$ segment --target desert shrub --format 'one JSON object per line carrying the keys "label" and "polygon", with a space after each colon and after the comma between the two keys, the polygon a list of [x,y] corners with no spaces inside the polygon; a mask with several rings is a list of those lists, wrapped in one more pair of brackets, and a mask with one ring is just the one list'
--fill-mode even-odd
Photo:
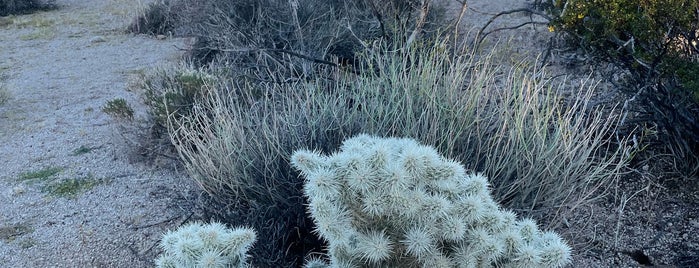
{"label": "desert shrub", "polygon": [[158,35],[164,35],[173,30],[175,26],[175,14],[171,10],[170,1],[156,1],[148,5],[141,14],[137,16],[134,20],[128,27],[128,31],[135,33]]}
{"label": "desert shrub", "polygon": [[501,209],[488,192],[488,179],[478,174],[468,174],[458,162],[442,157],[433,148],[421,145],[412,139],[378,138],[363,134],[344,141],[339,152],[327,155],[305,150],[298,150],[293,155],[290,163],[305,176],[304,195],[309,199],[308,210],[315,222],[317,231],[328,243],[328,257],[330,264],[324,265],[313,259],[307,267],[555,267],[562,267],[569,263],[571,250],[559,236],[552,232],[542,233],[533,220],[518,220],[513,212]]}
{"label": "desert shrub", "polygon": [[25,14],[33,12],[39,10],[45,10],[55,8],[54,0],[0,0],[0,16],[15,15]]}
{"label": "desert shrub", "polygon": [[163,136],[167,136],[167,121],[169,117],[179,118],[190,115],[193,106],[196,99],[200,98],[207,85],[213,85],[216,81],[216,76],[209,74],[204,70],[200,68],[195,68],[185,64],[175,68],[165,69],[161,69],[156,73],[143,80],[141,85],[145,90],[145,101],[149,108],[153,121],[151,130],[153,137],[158,138]]}
{"label": "desert shrub", "polygon": [[594,0],[590,1],[576,0],[546,2],[548,10],[553,18],[550,29],[564,33],[569,45],[578,49],[592,58],[607,63],[611,63],[619,69],[624,79],[622,87],[638,111],[640,120],[652,123],[660,127],[662,144],[682,151],[695,153],[677,155],[678,162],[687,167],[687,173],[692,174],[699,172],[699,126],[699,76],[696,76],[699,66],[699,2],[692,0],[656,0],[644,1],[622,0]]}
{"label": "desert shrub", "polygon": [[405,42],[411,42],[419,37],[447,24],[442,15],[443,9],[431,1],[403,0],[381,1],[377,0],[329,1],[303,0],[290,1],[282,0],[238,0],[234,1],[212,0],[206,1],[176,0],[158,2],[152,5],[130,26],[130,30],[137,32],[162,34],[167,31],[173,31],[178,34],[196,36],[196,41],[191,52],[192,59],[198,64],[205,64],[215,60],[225,61],[227,65],[236,66],[237,74],[254,76],[264,80],[275,78],[287,79],[307,77],[314,72],[313,64],[352,64],[355,52],[370,46],[376,39],[398,40],[397,35]]}
{"label": "desert shrub", "polygon": [[360,70],[336,69],[334,79],[315,79],[282,83],[252,79],[222,78],[212,85],[205,85],[201,97],[195,99],[189,116],[169,116],[168,132],[189,173],[213,198],[229,206],[218,211],[240,211],[231,221],[245,221],[259,231],[263,242],[252,253],[259,266],[294,266],[311,251],[317,251],[323,246],[311,239],[312,223],[305,217],[302,184],[287,161],[296,148],[310,148],[328,153],[339,146],[342,140],[360,133],[381,136],[410,137],[435,148],[448,157],[461,161],[470,170],[482,172],[491,179],[494,198],[504,206],[528,216],[547,219],[555,225],[561,216],[575,207],[600,197],[626,164],[625,148],[613,146],[612,134],[617,121],[613,113],[604,113],[587,107],[593,88],[581,87],[580,94],[568,101],[561,101],[554,81],[540,81],[541,73],[524,65],[505,70],[491,63],[488,58],[463,51],[455,54],[445,44],[448,40],[419,42],[408,48],[381,44],[358,57]]}
{"label": "desert shrub", "polygon": [[[193,66],[188,69],[206,69],[208,62],[215,68],[218,76],[255,81],[287,83],[310,79],[333,79],[331,69],[355,64],[356,54],[381,42],[394,41],[405,43],[427,36],[436,35],[436,27],[449,24],[442,17],[442,8],[430,1],[399,0],[385,1],[326,1],[304,0],[297,1],[265,0],[208,1],[174,0],[154,2],[130,27],[131,31],[142,32],[165,33],[157,29],[163,29],[184,35],[196,35],[196,42],[190,52]],[[167,105],[162,100],[172,101],[174,106],[179,107],[176,113],[184,112],[193,105],[191,96],[197,90],[189,92],[181,87],[177,74],[162,74],[151,77],[145,84],[147,101],[152,109],[155,120],[152,130],[156,138],[166,133],[164,121]],[[429,6],[429,13],[421,13],[422,2]],[[164,96],[163,89],[179,89]]]}
{"label": "desert shrub", "polygon": [[117,118],[126,119],[133,119],[134,113],[133,108],[129,105],[125,99],[121,98],[116,98],[109,101],[103,106],[102,111]]}

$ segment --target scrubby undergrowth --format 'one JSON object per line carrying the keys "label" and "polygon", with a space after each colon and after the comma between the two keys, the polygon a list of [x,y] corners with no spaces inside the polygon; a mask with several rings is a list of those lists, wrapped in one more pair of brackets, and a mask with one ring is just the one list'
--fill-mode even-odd
{"label": "scrubby undergrowth", "polygon": [[[342,140],[358,133],[386,136],[410,137],[435,147],[446,155],[459,160],[470,170],[483,172],[492,179],[494,198],[504,206],[527,215],[545,219],[554,226],[572,209],[602,196],[624,168],[628,155],[623,147],[615,147],[612,139],[617,117],[585,107],[593,88],[583,86],[577,99],[565,101],[557,97],[555,81],[539,81],[540,73],[522,66],[507,70],[498,69],[487,58],[468,53],[453,55],[440,43],[426,44],[406,51],[383,47],[366,54],[360,59],[369,64],[357,74],[349,69],[328,70],[335,78],[290,83],[258,82],[223,77],[201,83],[191,103],[168,109],[168,132],[190,174],[220,204],[229,204],[223,211],[238,210],[224,217],[236,224],[246,223],[260,229],[261,246],[253,250],[256,262],[278,256],[280,248],[296,247],[301,250],[295,258],[298,262],[310,250],[318,251],[323,246],[307,240],[313,227],[305,216],[300,180],[290,168],[287,160],[295,148],[314,148],[326,152],[338,146]],[[207,77],[216,70],[191,68],[187,70],[171,72],[176,77],[182,73],[201,73],[200,77]],[[182,91],[163,89],[164,100]]]}
{"label": "scrubby undergrowth", "polygon": [[[295,6],[286,1],[265,1],[254,3],[239,1],[221,5],[245,5],[226,9],[217,9],[201,30],[193,51],[193,63],[162,71],[145,83],[148,101],[155,118],[155,134],[168,136],[190,174],[210,196],[209,213],[214,218],[235,225],[246,224],[258,230],[260,243],[251,252],[253,265],[296,268],[310,253],[323,251],[324,245],[312,231],[314,226],[305,213],[301,179],[287,162],[293,151],[299,148],[314,148],[326,154],[338,147],[342,141],[357,134],[413,138],[464,164],[469,171],[482,172],[491,179],[494,199],[507,208],[548,223],[553,229],[576,207],[589,203],[603,196],[624,169],[630,156],[625,137],[616,135],[617,113],[593,109],[587,106],[596,88],[582,84],[572,98],[562,98],[563,81],[543,79],[544,73],[523,63],[509,68],[495,64],[489,54],[474,51],[453,41],[447,27],[433,31],[421,19],[427,20],[414,1],[363,2],[369,6],[345,6],[336,13],[310,12],[332,7],[333,1]],[[392,14],[411,14],[404,20],[384,20],[381,12]],[[364,14],[357,21],[349,20],[348,14]],[[290,19],[283,24],[278,19]]]}
{"label": "scrubby undergrowth", "polygon": [[54,1],[55,0],[0,0],[0,16],[15,15],[19,15],[24,14],[31,13],[38,10],[47,10],[56,7]]}

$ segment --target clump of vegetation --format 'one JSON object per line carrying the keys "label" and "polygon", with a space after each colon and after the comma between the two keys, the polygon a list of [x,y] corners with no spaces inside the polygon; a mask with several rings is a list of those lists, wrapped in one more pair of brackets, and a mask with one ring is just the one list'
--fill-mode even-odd
{"label": "clump of vegetation", "polygon": [[207,73],[205,69],[182,66],[179,68],[163,70],[158,74],[154,75],[149,79],[144,81],[146,102],[150,109],[150,113],[153,118],[152,134],[156,138],[163,136],[167,136],[167,123],[168,117],[179,118],[185,117],[190,115],[196,99],[200,99],[211,86],[215,84],[217,80],[215,76]]}
{"label": "clump of vegetation", "polygon": [[42,187],[42,191],[56,197],[73,198],[77,197],[80,194],[89,190],[98,185],[100,185],[108,182],[110,180],[104,179],[98,179],[91,175],[86,176],[78,178],[61,179],[52,181]]}
{"label": "clump of vegetation", "polygon": [[478,174],[468,174],[458,162],[440,156],[436,150],[410,139],[382,138],[365,135],[359,135],[343,142],[340,152],[324,155],[306,150],[297,150],[290,161],[305,177],[304,194],[309,200],[308,210],[317,225],[316,230],[328,243],[328,263],[324,264],[316,260],[306,267],[422,267],[562,267],[570,263],[570,247],[554,232],[541,232],[532,219],[518,220],[513,212],[501,209],[488,192],[488,179]]}
{"label": "clump of vegetation", "polygon": [[256,233],[253,229],[239,227],[241,228],[230,229],[219,223],[202,224],[195,222],[180,227],[174,231],[170,231],[163,235],[160,245],[164,252],[156,261],[156,267],[161,268],[200,267],[231,267],[240,268],[249,267],[246,261],[248,257],[247,251],[251,248],[256,239]]}
{"label": "clump of vegetation", "polygon": [[70,155],[73,156],[77,156],[89,153],[96,149],[102,148],[100,147],[102,146],[97,146],[89,147],[85,145],[81,145],[81,146],[72,151]]}
{"label": "clump of vegetation", "polygon": [[14,224],[8,225],[0,226],[0,240],[7,243],[12,242],[21,236],[32,232],[33,228],[27,224]]}
{"label": "clump of vegetation", "polygon": [[55,197],[75,198],[80,194],[94,187],[95,186],[109,182],[109,179],[98,179],[91,175],[78,178],[61,179],[57,176],[65,169],[61,167],[47,167],[36,171],[27,172],[20,175],[19,181],[27,182],[33,184],[39,184],[41,187],[41,191]]}
{"label": "clump of vegetation", "polygon": [[170,7],[170,1],[155,1],[148,6],[143,12],[144,13],[140,15],[128,26],[128,31],[135,33],[149,34],[154,35],[162,35],[166,34],[174,29],[176,13],[171,12]]}
{"label": "clump of vegetation", "polygon": [[126,119],[133,119],[134,113],[133,108],[127,103],[125,99],[121,98],[118,98],[108,101],[102,109],[102,111],[117,118]]}
{"label": "clump of vegetation", "polygon": [[274,78],[285,79],[302,79],[313,74],[316,65],[338,65],[353,64],[355,54],[372,45],[375,40],[399,40],[410,43],[425,35],[435,34],[437,28],[453,23],[443,17],[443,9],[432,1],[399,0],[343,1],[334,0],[330,1],[301,0],[297,1],[253,0],[226,1],[222,0],[199,1],[185,0],[174,0],[155,3],[130,27],[131,31],[161,34],[168,30],[178,35],[196,35],[197,39],[191,52],[192,60],[201,65],[214,61],[225,61],[228,65],[237,67],[230,70],[241,76],[255,77],[265,80]]}
{"label": "clump of vegetation", "polygon": [[4,85],[0,84],[0,105],[2,105],[6,103],[10,100],[11,96],[10,92],[7,89]]}
{"label": "clump of vegetation", "polygon": [[[276,84],[294,86],[299,82],[317,79],[331,79],[335,70],[355,65],[356,57],[364,50],[384,42],[417,43],[423,37],[435,34],[436,25],[440,25],[439,8],[430,1],[313,1],[309,0],[293,1],[210,1],[193,5],[192,1],[182,0],[162,3],[168,6],[154,7],[153,14],[168,14],[172,16],[159,25],[175,25],[164,27],[139,26],[130,28],[162,28],[177,34],[193,33],[198,37],[190,55],[193,66],[184,68],[184,72],[207,73],[214,75],[216,81],[207,81],[187,90],[180,71],[171,72],[146,82],[146,98],[155,122],[152,132],[156,137],[166,134],[173,139],[184,139],[165,129],[179,127],[179,122],[202,116],[213,118],[219,112],[202,108],[198,102],[207,99],[212,92],[225,95],[224,88],[240,91],[240,95],[221,96],[224,100],[237,102],[245,112],[262,116],[260,107],[268,105]],[[321,243],[310,234],[312,222],[305,217],[299,183],[290,173],[286,158],[271,157],[265,160],[263,156],[274,154],[275,141],[254,143],[240,147],[249,155],[242,155],[239,162],[234,160],[235,169],[244,169],[236,177],[249,175],[251,180],[261,180],[250,184],[251,189],[267,186],[271,177],[279,175],[278,184],[268,189],[259,197],[250,196],[250,200],[241,199],[226,185],[233,185],[215,174],[223,171],[212,169],[220,183],[204,183],[204,188],[210,192],[216,204],[208,207],[231,207],[211,210],[220,220],[232,223],[254,225],[265,241],[253,253],[256,265],[279,267],[298,266],[308,252],[320,250]],[[281,131],[270,138],[299,139]],[[258,119],[244,115],[246,125],[259,124]],[[283,149],[288,157],[293,144],[284,142]],[[196,150],[204,148],[194,144],[182,144]],[[219,163],[228,162],[227,156],[213,161]],[[227,103],[220,112],[228,114]],[[151,15],[146,10],[145,17],[164,18]],[[244,135],[254,134],[245,127]],[[272,125],[265,124],[258,125],[266,129]],[[215,154],[225,151],[216,149],[211,152]],[[280,252],[285,252],[285,256],[279,257]],[[244,165],[242,161],[254,161]],[[259,149],[256,154],[249,150]],[[267,191],[280,191],[274,194]],[[269,225],[270,218],[274,224]]]}
{"label": "clump of vegetation", "polygon": [[[659,127],[660,132],[658,138],[669,153],[675,157],[674,162],[690,177],[699,172],[699,76],[695,75],[699,72],[699,2],[692,0],[661,0],[645,1],[621,0],[568,0],[564,1],[552,1],[546,5],[548,12],[552,15],[551,30],[564,33],[571,46],[577,48],[595,61],[611,63],[618,68],[618,72],[623,78],[621,88],[626,91],[629,104],[636,107],[637,121],[648,122]],[[659,155],[658,151],[654,150],[653,155]]]}
{"label": "clump of vegetation", "polygon": [[[168,132],[189,173],[212,197],[229,206],[219,211],[239,210],[241,214],[222,215],[227,220],[248,224],[266,234],[260,239],[269,240],[253,250],[253,262],[279,255],[280,249],[305,243],[306,250],[319,250],[323,246],[300,240],[310,236],[312,225],[304,216],[302,186],[286,160],[296,148],[315,148],[324,153],[338,147],[342,140],[360,133],[414,138],[462,162],[468,169],[482,172],[491,178],[494,198],[507,208],[521,210],[524,215],[548,219],[555,225],[561,217],[577,206],[598,199],[626,166],[626,147],[610,147],[618,116],[587,108],[592,90],[583,87],[583,94],[565,103],[557,100],[554,84],[536,79],[540,73],[522,66],[510,70],[507,79],[496,79],[497,67],[486,59],[467,53],[452,54],[443,43],[427,43],[402,51],[393,47],[384,47],[365,54],[359,60],[370,64],[356,72],[340,71],[335,81],[317,80],[289,83],[252,83],[223,78],[195,101],[190,116],[169,118]],[[276,223],[273,230],[267,227],[271,221]]]}
{"label": "clump of vegetation", "polygon": [[20,180],[23,181],[44,181],[58,174],[64,170],[62,167],[47,167],[42,169],[34,171],[24,173],[20,175]]}
{"label": "clump of vegetation", "polygon": [[33,12],[39,10],[47,10],[56,7],[54,1],[55,0],[0,0],[0,16],[15,15],[25,14]]}
{"label": "clump of vegetation", "polygon": [[0,106],[3,105],[8,102],[11,98],[12,97],[4,81],[6,78],[4,74],[2,73],[3,69],[4,68],[0,67]]}
{"label": "clump of vegetation", "polygon": [[525,65],[506,69],[492,63],[489,55],[481,55],[454,43],[448,31],[450,24],[425,10],[438,11],[430,1],[214,1],[196,6],[202,10],[212,10],[200,26],[198,41],[192,51],[192,63],[159,74],[145,82],[147,102],[155,119],[155,133],[167,135],[190,174],[210,196],[208,207],[212,218],[235,225],[245,224],[258,230],[261,243],[251,251],[253,265],[264,267],[299,267],[308,254],[322,251],[325,246],[313,233],[314,223],[306,216],[302,182],[287,160],[297,148],[313,148],[326,153],[340,146],[342,141],[359,133],[381,136],[410,137],[435,148],[446,156],[462,162],[467,169],[482,172],[492,180],[492,196],[505,207],[556,225],[561,218],[576,207],[601,197],[624,168],[628,159],[627,148],[617,145],[613,134],[619,118],[613,113],[602,112],[586,106],[592,95],[592,88],[582,86],[580,95],[562,103],[555,80],[541,80],[542,73]]}

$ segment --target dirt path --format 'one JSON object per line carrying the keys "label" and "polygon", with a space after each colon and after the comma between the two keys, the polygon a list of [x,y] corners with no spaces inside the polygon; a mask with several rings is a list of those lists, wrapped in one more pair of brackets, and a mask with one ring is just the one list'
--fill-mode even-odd
{"label": "dirt path", "polygon": [[150,267],[157,250],[152,248],[164,230],[177,225],[186,217],[178,202],[187,182],[182,176],[128,161],[132,151],[117,128],[118,123],[101,110],[107,101],[122,98],[136,107],[136,118],[145,116],[145,108],[140,104],[139,93],[127,91],[129,82],[137,74],[161,64],[176,62],[180,53],[176,47],[184,46],[182,39],[157,40],[150,37],[124,34],[125,26],[144,3],[124,0],[58,0],[60,9],[28,15],[4,18],[0,22],[0,80],[11,97],[0,109],[0,267]]}

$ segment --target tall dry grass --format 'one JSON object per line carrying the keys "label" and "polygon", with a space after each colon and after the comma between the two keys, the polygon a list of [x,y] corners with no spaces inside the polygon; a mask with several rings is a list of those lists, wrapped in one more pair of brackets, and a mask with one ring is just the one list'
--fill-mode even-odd
{"label": "tall dry grass", "polygon": [[479,57],[475,52],[464,50],[455,53],[443,42],[422,42],[406,50],[399,47],[378,45],[359,57],[364,63],[360,70],[326,69],[326,78],[291,83],[253,82],[244,79],[212,80],[201,87],[201,98],[195,99],[188,116],[171,116],[167,124],[170,137],[190,174],[212,197],[235,208],[248,211],[246,220],[256,227],[267,228],[257,256],[274,256],[283,248],[289,256],[290,243],[298,246],[312,227],[305,217],[301,180],[289,167],[289,158],[294,149],[307,148],[328,152],[336,150],[342,140],[360,133],[382,136],[409,137],[436,147],[442,154],[457,159],[474,172],[483,172],[490,178],[495,198],[504,206],[518,211],[522,214],[547,219],[555,225],[574,208],[599,198],[621,173],[628,158],[627,150],[611,140],[618,119],[614,114],[587,107],[595,86],[581,86],[573,99],[561,99],[559,81],[540,79],[545,74],[524,64],[508,68],[496,66],[489,55]]}

